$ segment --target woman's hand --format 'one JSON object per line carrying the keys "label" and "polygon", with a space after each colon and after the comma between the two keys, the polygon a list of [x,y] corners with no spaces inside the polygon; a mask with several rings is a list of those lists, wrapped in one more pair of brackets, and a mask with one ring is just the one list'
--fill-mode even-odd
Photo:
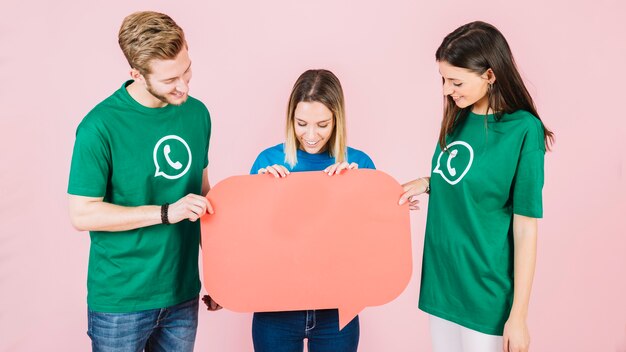
{"label": "woman's hand", "polygon": [[511,316],[505,324],[503,335],[503,352],[527,352],[529,349],[530,338],[526,322],[524,319]]}
{"label": "woman's hand", "polygon": [[414,197],[426,192],[429,188],[429,178],[419,178],[409,182],[402,185],[404,192],[401,196],[399,201],[399,205],[401,205],[408,201],[410,210],[419,210],[418,203],[420,202]]}
{"label": "woman's hand", "polygon": [[323,170],[325,171],[324,172],[328,174],[330,176],[340,174],[341,171],[344,170],[354,169],[358,169],[358,164],[354,163],[350,163],[343,161],[345,162],[339,162],[332,165]]}
{"label": "woman's hand", "polygon": [[528,351],[530,340],[526,320],[536,261],[537,231],[537,219],[516,214],[514,214],[513,219],[514,263],[514,290],[513,301],[509,317],[504,327],[503,338],[503,351],[508,352],[524,352]]}
{"label": "woman's hand", "polygon": [[290,174],[290,172],[286,167],[282,165],[274,164],[275,165],[265,167],[258,170],[258,174],[269,174],[267,173],[274,175],[276,178],[285,177]]}

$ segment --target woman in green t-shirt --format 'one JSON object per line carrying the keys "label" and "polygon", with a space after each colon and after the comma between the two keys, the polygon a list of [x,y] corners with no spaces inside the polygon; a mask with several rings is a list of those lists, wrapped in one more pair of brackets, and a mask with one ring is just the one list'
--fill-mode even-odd
{"label": "woman in green t-shirt", "polygon": [[544,126],[518,71],[506,39],[494,26],[483,22],[473,22],[458,28],[445,38],[435,54],[443,81],[444,113],[437,146],[433,157],[430,177],[421,177],[405,184],[400,203],[411,202],[411,209],[417,209],[416,195],[430,192],[424,249],[419,308],[430,314],[431,335],[434,351],[528,351],[529,339],[526,319],[536,257],[537,219],[542,217],[542,197],[544,154],[553,141],[553,133]]}

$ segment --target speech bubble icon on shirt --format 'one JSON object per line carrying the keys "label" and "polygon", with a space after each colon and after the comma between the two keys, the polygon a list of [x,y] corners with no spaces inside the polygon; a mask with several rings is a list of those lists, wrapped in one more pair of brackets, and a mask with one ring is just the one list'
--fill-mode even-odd
{"label": "speech bubble icon on shirt", "polygon": [[221,181],[207,195],[216,213],[201,218],[204,286],[211,297],[222,306],[235,312],[261,312],[338,308],[340,328],[344,327],[365,307],[385,304],[400,295],[409,283],[412,271],[411,235],[408,204],[397,205],[403,188],[390,176],[380,171],[360,169],[348,171],[336,176],[329,176],[321,171],[292,173],[288,177],[279,179],[269,175],[235,176]]}
{"label": "speech bubble icon on shirt", "polygon": [[[467,143],[463,141],[457,141],[448,145],[444,151],[441,151],[438,157],[436,166],[433,172],[440,174],[443,179],[450,184],[454,185],[461,181],[471,168],[473,162],[474,154],[472,147]],[[445,167],[441,166],[445,163]]]}
{"label": "speech bubble icon on shirt", "polygon": [[191,166],[192,156],[189,146],[183,138],[175,135],[169,135],[161,138],[156,144],[153,151],[153,158],[155,166],[155,172],[154,177],[161,176],[168,179],[177,179],[185,175]]}

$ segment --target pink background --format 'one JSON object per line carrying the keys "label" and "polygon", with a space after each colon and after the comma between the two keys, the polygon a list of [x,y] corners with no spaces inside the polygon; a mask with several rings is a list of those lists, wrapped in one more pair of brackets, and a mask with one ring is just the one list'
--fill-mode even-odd
{"label": "pink background", "polygon": [[[543,119],[557,133],[557,146],[546,158],[545,219],[540,221],[537,271],[529,317],[533,351],[626,351],[626,263],[624,161],[624,100],[626,45],[623,17],[626,7],[621,0],[570,1],[386,1],[224,1],[216,2],[154,1],[97,2],[61,1],[2,1],[0,31],[0,207],[2,226],[0,237],[0,351],[84,351],[90,347],[86,331],[86,276],[89,242],[88,234],[74,231],[67,216],[66,186],[75,129],[84,114],[128,79],[128,67],[117,45],[117,31],[124,16],[135,10],[152,9],[169,13],[187,32],[194,72],[191,94],[204,101],[212,113],[214,130],[210,151],[210,176],[212,184],[231,175],[246,173],[259,150],[282,141],[285,107],[292,83],[307,68],[329,68],[339,76],[347,94],[349,144],[369,153],[378,167],[402,182],[428,172],[440,122],[442,98],[434,51],[447,33],[470,20],[481,19],[498,26],[508,39]],[[425,211],[412,213],[415,276],[401,297],[386,306],[367,308],[361,315],[361,351],[422,351],[430,347],[426,315],[417,309]],[[196,346],[199,351],[251,351],[251,314],[201,312]]]}

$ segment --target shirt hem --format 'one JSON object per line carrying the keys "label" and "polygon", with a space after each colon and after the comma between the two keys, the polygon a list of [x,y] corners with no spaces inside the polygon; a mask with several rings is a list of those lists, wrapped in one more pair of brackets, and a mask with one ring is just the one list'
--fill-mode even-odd
{"label": "shirt hem", "polygon": [[543,212],[541,211],[532,210],[523,208],[516,208],[518,209],[513,209],[513,213],[519,215],[525,216],[527,217],[540,219],[543,218]]}
{"label": "shirt hem", "polygon": [[104,197],[105,195],[100,190],[96,191],[89,189],[85,188],[73,187],[68,189],[67,193],[70,195],[89,197]]}
{"label": "shirt hem", "polygon": [[88,302],[88,308],[94,312],[111,313],[125,313],[142,311],[154,309],[159,309],[171,307],[184,302],[192,299],[195,297],[199,297],[199,289],[198,292],[194,294],[183,296],[184,298],[177,299],[173,299],[162,301],[143,304],[129,305],[120,306],[114,305],[109,305],[93,304]]}
{"label": "shirt hem", "polygon": [[423,304],[419,304],[418,308],[427,313],[452,322],[458,324],[462,326],[485,334],[499,336],[503,336],[503,328],[499,329],[490,328],[483,325],[477,324],[470,321],[465,320],[458,317],[438,310],[427,306]]}

